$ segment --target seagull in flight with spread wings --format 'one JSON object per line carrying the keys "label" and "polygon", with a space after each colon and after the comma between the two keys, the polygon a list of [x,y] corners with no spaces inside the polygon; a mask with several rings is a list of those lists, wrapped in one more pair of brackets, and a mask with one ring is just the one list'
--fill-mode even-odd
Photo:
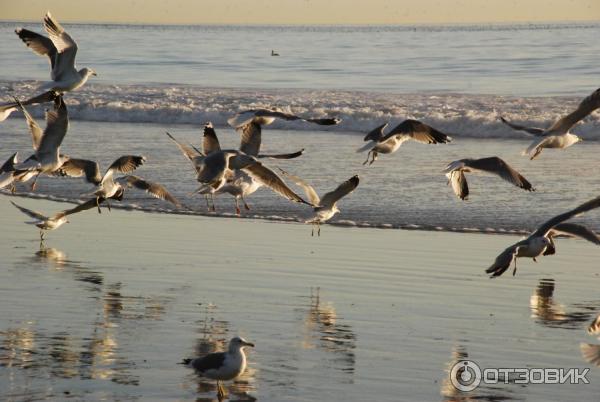
{"label": "seagull in flight with spread wings", "polygon": [[556,121],[553,125],[546,129],[531,127],[526,127],[509,122],[504,117],[500,117],[502,122],[515,130],[523,131],[536,137],[526,150],[523,151],[523,155],[529,155],[531,161],[540,154],[544,148],[552,148],[565,149],[583,140],[578,136],[569,131],[580,121],[600,107],[600,87],[581,101],[576,110]]}

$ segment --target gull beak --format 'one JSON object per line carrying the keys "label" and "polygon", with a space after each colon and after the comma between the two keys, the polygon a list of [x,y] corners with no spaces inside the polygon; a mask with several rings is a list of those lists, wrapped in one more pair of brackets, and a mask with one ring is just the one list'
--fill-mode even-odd
{"label": "gull beak", "polygon": [[94,71],[92,71],[91,75],[93,76],[97,76],[98,74]]}
{"label": "gull beak", "polygon": [[243,341],[242,344],[244,346],[255,347],[255,344],[250,342]]}

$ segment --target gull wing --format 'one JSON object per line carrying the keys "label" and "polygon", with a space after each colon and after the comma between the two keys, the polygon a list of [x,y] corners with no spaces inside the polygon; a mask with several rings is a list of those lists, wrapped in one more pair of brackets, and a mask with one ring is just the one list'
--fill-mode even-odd
{"label": "gull wing", "polygon": [[293,159],[298,157],[302,155],[305,149],[304,148],[294,153],[282,154],[260,154],[255,157],[259,158],[263,158],[280,159]]}
{"label": "gull wing", "polygon": [[63,163],[62,166],[53,174],[57,176],[80,177],[85,176],[86,180],[90,183],[97,185],[101,183],[102,179],[99,166],[97,162],[89,160],[72,158]]}
{"label": "gull wing", "polygon": [[581,102],[576,110],[555,122],[548,130],[549,131],[564,133],[568,132],[571,127],[591,113],[600,107],[600,88],[599,88],[588,96]]}
{"label": "gull wing", "polygon": [[600,207],[600,196],[586,202],[575,208],[571,210],[556,216],[552,218],[545,222],[536,229],[530,236],[531,237],[546,236],[551,229],[560,223],[569,219],[575,216],[596,208]]}
{"label": "gull wing", "polygon": [[263,165],[256,160],[255,163],[247,165],[243,170],[257,181],[270,188],[275,192],[284,197],[292,201],[311,205],[287,186],[287,184],[273,171]]}
{"label": "gull wing", "polygon": [[202,146],[204,155],[207,155],[215,151],[220,151],[221,149],[219,141],[213,126],[210,122],[205,125],[203,132],[203,139]]}
{"label": "gull wing", "polygon": [[53,43],[49,38],[32,31],[23,28],[19,28],[14,31],[24,43],[35,53],[40,56],[47,56],[52,70],[54,69],[57,55],[57,49]]}
{"label": "gull wing", "polygon": [[[21,102],[22,105],[27,105],[43,103],[48,102],[55,100],[57,94],[51,90]],[[0,121],[6,120],[10,115],[10,114],[18,108],[18,104],[15,102],[6,103],[0,104]]]}
{"label": "gull wing", "polygon": [[334,206],[336,202],[353,191],[357,187],[359,183],[359,179],[358,175],[356,175],[341,184],[334,190],[325,194],[321,199],[320,206],[330,208]]}
{"label": "gull wing", "polygon": [[25,214],[35,219],[42,221],[46,220],[49,218],[44,215],[36,211],[31,210],[24,207],[20,206],[12,201],[10,201],[15,207]]}
{"label": "gull wing", "polygon": [[589,241],[595,244],[600,245],[600,237],[594,232],[590,229],[585,226],[577,224],[571,223],[561,223],[554,226],[550,231],[548,235],[549,237],[553,237],[557,235],[566,235],[570,236],[579,237]]}
{"label": "gull wing", "polygon": [[411,119],[408,119],[398,125],[379,141],[383,142],[394,136],[401,136],[407,139],[411,139],[424,144],[434,144],[451,142],[451,137],[450,137],[434,128],[419,121]]}
{"label": "gull wing", "polygon": [[146,191],[149,194],[154,197],[170,202],[176,206],[181,208],[181,203],[163,186],[157,183],[154,183],[133,175],[127,175],[117,180],[118,182],[125,183],[130,187],[132,186],[138,189]]}
{"label": "gull wing", "polygon": [[469,159],[463,160],[466,166],[470,167],[470,168],[494,174],[500,177],[506,181],[525,190],[531,191],[535,191],[531,184],[520,174],[499,157],[487,157],[489,158],[473,159]]}
{"label": "gull wing", "polygon": [[284,177],[288,178],[303,189],[308,199],[313,206],[320,206],[320,198],[312,186],[299,177],[291,174],[284,170],[280,168],[278,168]]}
{"label": "gull wing", "polygon": [[0,173],[9,172],[11,172],[15,170],[15,166],[18,162],[18,152],[15,152],[12,156],[8,158],[2,166],[0,166]]}
{"label": "gull wing", "polygon": [[66,105],[60,96],[55,99],[55,104],[54,109],[47,112],[46,115],[46,127],[42,135],[36,154],[53,154],[60,146],[67,132],[69,124],[68,113]]}
{"label": "gull wing", "polygon": [[485,272],[491,275],[492,278],[497,277],[501,275],[509,268],[513,261],[518,251],[519,247],[525,244],[526,240],[522,240],[514,244],[507,248],[500,254],[496,258],[494,262]]}
{"label": "gull wing", "polygon": [[261,134],[262,130],[260,124],[253,121],[238,127],[236,130],[240,133],[241,137],[240,150],[248,155],[254,156],[258,156],[260,150],[261,144]]}
{"label": "gull wing", "polygon": [[451,184],[454,193],[462,200],[466,200],[469,194],[469,190],[466,178],[462,170],[454,170],[445,174],[448,179],[450,185]]}
{"label": "gull wing", "polygon": [[15,97],[14,98],[18,108],[22,111],[26,119],[27,123],[32,139],[32,143],[33,149],[37,151],[40,145],[43,134],[43,130],[41,128],[25,108],[23,104]]}
{"label": "gull wing", "polygon": [[44,18],[44,27],[56,49],[58,55],[56,59],[56,63],[53,67],[51,76],[54,81],[59,81],[65,74],[69,74],[75,71],[75,59],[78,48],[76,43],[52,15],[48,12]]}
{"label": "gull wing", "polygon": [[384,132],[385,128],[389,125],[389,122],[386,122],[386,123],[377,127],[372,130],[364,137],[363,141],[373,141],[378,142],[379,140],[384,138]]}
{"label": "gull wing", "polygon": [[62,215],[64,216],[73,214],[94,208],[96,208],[98,204],[104,202],[103,198],[98,199],[94,198],[93,198],[71,209],[65,210],[55,216],[59,216]]}
{"label": "gull wing", "polygon": [[506,125],[517,131],[522,131],[526,132],[535,136],[541,136],[545,135],[545,130],[540,128],[530,127],[523,126],[512,123],[508,121],[503,117],[500,117],[500,120]]}
{"label": "gull wing", "polygon": [[182,153],[192,164],[197,173],[198,173],[200,163],[201,163],[205,156],[205,155],[194,147],[178,142],[170,133],[166,132],[167,136],[175,143]]}
{"label": "gull wing", "polygon": [[115,172],[127,174],[131,173],[144,163],[147,159],[143,156],[129,155],[124,155],[115,160],[109,167],[106,172],[102,178],[101,182],[103,183],[113,177]]}

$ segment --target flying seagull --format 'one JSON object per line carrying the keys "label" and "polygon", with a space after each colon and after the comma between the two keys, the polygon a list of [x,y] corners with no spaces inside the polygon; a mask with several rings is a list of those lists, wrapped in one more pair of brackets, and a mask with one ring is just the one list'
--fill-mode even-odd
{"label": "flying seagull", "polygon": [[518,187],[528,191],[535,191],[531,184],[519,173],[498,157],[486,157],[488,158],[474,159],[468,158],[454,161],[447,165],[444,171],[449,182],[452,186],[453,191],[460,199],[465,200],[469,194],[469,190],[464,173],[469,172],[481,171],[497,175],[506,181]]}
{"label": "flying seagull", "polygon": [[60,153],[60,147],[69,127],[69,121],[67,107],[61,96],[57,95],[54,100],[54,109],[46,112],[46,127],[43,131],[37,123],[18,100],[15,100],[26,118],[32,139],[32,145],[35,153],[23,162],[15,167],[15,174],[20,176],[19,181],[26,181],[35,176],[32,188],[34,191],[37,179],[41,173],[54,176],[67,176],[79,177],[85,175],[87,181],[93,184],[98,184],[100,176],[97,162],[81,159],[75,159]]}
{"label": "flying seagull", "polygon": [[502,122],[515,130],[523,131],[535,136],[536,138],[523,153],[523,155],[529,155],[531,160],[535,158],[541,153],[544,148],[554,148],[565,149],[582,140],[581,138],[576,135],[569,132],[573,126],[600,107],[600,87],[590,95],[583,99],[576,110],[556,121],[553,125],[546,129],[521,126],[507,121],[504,117],[500,117]]}
{"label": "flying seagull", "polygon": [[[395,153],[405,141],[412,140],[426,144],[435,144],[451,142],[451,137],[417,120],[409,119],[402,122],[385,135],[384,131],[388,124],[386,123],[377,127],[371,131],[364,137],[364,141],[370,141],[356,151],[359,152],[369,151],[367,157],[363,165],[369,164],[373,164],[379,153],[386,154]],[[368,161],[372,155],[371,162]]]}
{"label": "flying seagull", "polygon": [[15,175],[14,177],[15,166],[18,162],[18,151],[8,158],[2,166],[0,166],[0,189],[10,185],[11,187],[11,192],[14,193],[15,191],[15,184],[14,186]]}
{"label": "flying seagull", "polygon": [[246,357],[244,351],[244,347],[254,347],[254,344],[240,337],[235,337],[230,340],[227,352],[212,353],[202,357],[193,359],[187,358],[182,361],[182,364],[194,369],[197,373],[203,376],[217,381],[218,395],[219,401],[226,395],[226,391],[221,381],[226,381],[233,380],[242,374],[246,368]]}
{"label": "flying seagull", "polygon": [[[55,91],[50,90],[26,100],[20,102],[20,104],[24,106],[43,103],[54,101],[57,95]],[[0,105],[0,122],[6,120],[12,112],[17,110],[19,108],[19,101],[12,101],[14,102],[5,103]]]}
{"label": "flying seagull", "polygon": [[236,129],[244,126],[247,124],[252,123],[260,125],[269,125],[276,119],[282,119],[288,121],[294,121],[299,120],[321,125],[338,125],[342,120],[338,118],[324,118],[304,117],[285,112],[275,109],[268,109],[262,108],[260,109],[253,109],[240,112],[228,120],[229,124]]}
{"label": "flying seagull", "polygon": [[311,236],[314,236],[314,227],[316,224],[318,236],[320,236],[320,225],[333,217],[336,213],[340,212],[337,206],[338,201],[353,191],[359,185],[359,176],[356,175],[341,184],[334,190],[325,194],[321,199],[313,187],[297,176],[288,173],[280,169],[283,175],[294,182],[304,190],[308,199],[313,206],[315,214],[313,218],[306,221],[305,223],[312,223],[312,229]]}
{"label": "flying seagull", "polygon": [[44,231],[54,230],[66,223],[68,223],[67,216],[96,207],[96,201],[92,199],[73,208],[62,211],[50,217],[44,215],[40,213],[21,206],[11,201],[14,206],[22,212],[36,220],[25,223],[32,224],[40,228],[40,241],[44,241]]}
{"label": "flying seagull", "polygon": [[84,85],[90,76],[96,76],[96,71],[86,67],[78,71],[75,66],[75,59],[78,48],[76,43],[52,15],[48,11],[43,20],[45,29],[49,37],[47,37],[26,29],[19,28],[14,31],[26,45],[37,54],[41,56],[47,56],[49,60],[51,69],[51,77],[52,81],[41,87],[46,90],[50,90],[63,93],[69,91],[75,90]]}
{"label": "flying seagull", "polygon": [[555,248],[553,237],[557,235],[564,235],[580,237],[600,246],[600,239],[593,231],[582,225],[563,222],[571,218],[593,209],[600,207],[600,197],[597,197],[571,210],[556,216],[545,222],[541,225],[528,237],[514,244],[507,248],[499,255],[491,266],[485,271],[493,277],[501,276],[510,266],[514,262],[513,276],[516,274],[516,260],[521,257],[531,258],[535,261],[541,255],[550,255],[555,253]]}

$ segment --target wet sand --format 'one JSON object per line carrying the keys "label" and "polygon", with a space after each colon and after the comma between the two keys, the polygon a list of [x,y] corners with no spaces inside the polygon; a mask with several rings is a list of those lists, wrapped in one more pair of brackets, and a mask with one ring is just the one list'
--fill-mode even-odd
{"label": "wet sand", "polygon": [[[40,251],[38,229],[23,223],[27,218],[8,203],[10,197],[0,196],[0,304],[0,400],[138,400],[175,401],[216,399],[215,383],[197,378],[189,369],[177,364],[181,359],[219,349],[232,336],[241,335],[257,344],[248,354],[249,367],[243,378],[227,386],[232,400],[295,401],[383,400],[593,400],[597,397],[598,371],[582,359],[579,343],[600,343],[584,330],[600,310],[599,248],[579,240],[558,240],[558,255],[541,258],[539,263],[521,259],[517,275],[491,280],[483,273],[499,252],[516,240],[516,236],[372,229],[323,226],[321,238],[310,237],[310,226],[252,220],[173,215],[115,210],[99,215],[93,210],[73,216],[70,224],[46,235],[45,249]],[[455,359],[466,356],[486,367],[517,367],[590,368],[590,385],[519,385],[513,383],[481,387],[467,395],[456,392],[447,382],[447,369]],[[70,206],[45,200],[17,199],[26,207],[49,213]]]}

